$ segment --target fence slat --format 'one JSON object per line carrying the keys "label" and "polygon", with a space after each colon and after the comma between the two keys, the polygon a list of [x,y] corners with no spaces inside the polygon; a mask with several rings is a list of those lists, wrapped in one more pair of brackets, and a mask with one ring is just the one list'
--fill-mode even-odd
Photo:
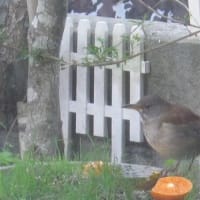
{"label": "fence slat", "polygon": [[[122,118],[122,111],[121,107],[123,102],[122,103],[122,99],[123,91],[122,93],[123,87],[123,71],[122,67],[116,67],[112,69],[112,102],[113,114],[114,114],[112,118],[112,161],[115,162],[121,162],[124,146],[123,123]],[[114,25],[112,38],[113,36],[113,46],[116,47],[119,55],[119,59],[122,58],[123,54],[124,47],[123,40],[123,36],[124,36],[126,32],[125,25],[121,23],[118,23]]]}
{"label": "fence slat", "polygon": [[[66,64],[63,70],[60,70],[59,97],[62,126],[62,131],[65,148],[64,151],[66,157],[69,157],[70,153],[70,145],[71,143],[69,121],[69,96],[71,87],[70,86],[70,66]],[[63,58],[64,61],[70,61],[70,52],[72,51],[73,33],[73,25],[72,20],[71,18],[67,18],[63,35],[61,43],[60,54],[60,58]]]}
{"label": "fence slat", "polygon": [[[88,68],[86,67],[81,66],[77,66],[77,89],[76,87],[77,104],[76,123],[76,132],[80,134],[86,134],[87,132],[87,113],[88,93]],[[90,41],[90,38],[91,28],[89,20],[85,19],[81,19],[79,22],[77,30],[77,53],[79,53],[83,55],[87,53],[87,48]]]}
{"label": "fence slat", "polygon": [[[105,127],[105,115],[104,111],[105,105],[105,71],[104,67],[100,67],[96,66],[94,68],[94,103],[95,107],[94,124],[94,134],[95,136],[104,137],[106,136]],[[108,26],[106,22],[104,21],[101,21],[97,22],[95,30],[95,46],[100,47],[102,47],[102,43],[104,43],[105,46],[107,46],[108,36]]]}
{"label": "fence slat", "polygon": [[200,1],[198,0],[197,1],[193,0],[188,0],[188,4],[190,13],[190,24],[198,26],[200,25]]}
{"label": "fence slat", "polygon": [[[130,103],[133,103],[140,99],[143,94],[143,78],[142,73],[148,73],[149,63],[143,61],[145,55],[140,55],[118,66],[114,65],[102,67],[94,66],[94,77],[88,75],[93,75],[93,73],[89,73],[89,68],[82,66],[77,66],[76,76],[71,82],[72,67],[68,66],[70,64],[63,66],[64,70],[61,70],[60,75],[60,89],[59,87],[60,97],[61,117],[63,124],[62,128],[65,146],[65,155],[69,155],[69,151],[71,143],[70,112],[76,113],[76,128],[75,132],[79,134],[84,134],[88,133],[87,120],[87,115],[91,115],[94,117],[93,132],[94,136],[104,137],[106,136],[105,125],[105,118],[107,117],[111,118],[111,140],[112,144],[111,151],[112,161],[114,162],[121,163],[123,158],[125,136],[123,124],[123,120],[128,120],[130,123],[130,141],[140,142],[144,140],[141,131],[140,118],[138,113],[129,109],[122,109],[123,101],[130,97]],[[124,49],[126,40],[123,41],[124,36],[126,36],[126,29],[131,30],[126,25],[121,22],[117,23],[113,26],[102,20],[96,22],[96,29],[92,28],[89,19],[80,19],[78,23],[74,23],[68,16],[61,44],[60,58],[61,57],[69,63],[75,60],[81,61],[81,60],[86,54],[88,45],[90,44],[91,35],[94,34],[94,42],[97,47],[101,45],[101,42],[105,41],[105,46],[108,45],[108,38],[109,31],[112,27],[112,35],[109,35],[112,39],[112,45],[117,49],[119,56],[118,58],[113,58],[114,60],[122,58],[125,53]],[[131,38],[138,37],[130,45],[131,54],[135,54],[142,51],[144,47],[144,35],[141,29],[133,25],[130,36]],[[109,99],[112,99],[111,105],[106,105],[106,81],[111,80],[111,98],[109,95]],[[72,51],[73,34],[73,30],[77,30],[77,53]],[[94,88],[94,102],[89,102],[89,89]],[[129,92],[128,96],[124,99],[125,91],[123,87],[127,85],[128,82],[130,82],[130,89],[126,94]],[[130,81],[124,83],[124,71],[129,73]],[[111,69],[112,73],[108,80],[106,80],[106,72],[105,68]],[[73,85],[75,82],[76,86],[76,94],[71,97]],[[94,79],[94,87],[89,87],[89,80]]]}
{"label": "fence slat", "polygon": [[[133,59],[132,61],[132,65],[134,69],[130,71],[130,83],[131,81],[130,88],[130,103],[134,103],[140,99],[143,94],[143,76],[141,73],[141,68],[142,62],[144,59],[144,55],[142,54]],[[132,54],[136,54],[143,51],[144,49],[144,35],[142,29],[137,26],[133,26],[131,30],[130,40],[131,40],[130,44],[134,44],[130,46],[130,50]],[[133,112],[130,119],[130,141],[138,142],[142,142],[144,138],[141,132],[141,128],[140,119],[139,113],[135,111],[131,111]]]}

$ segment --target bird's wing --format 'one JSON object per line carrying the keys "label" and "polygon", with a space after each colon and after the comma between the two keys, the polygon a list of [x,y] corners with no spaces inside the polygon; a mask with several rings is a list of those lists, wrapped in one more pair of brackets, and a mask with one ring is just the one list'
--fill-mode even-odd
{"label": "bird's wing", "polygon": [[187,108],[180,106],[175,105],[177,106],[172,106],[170,110],[162,117],[162,123],[168,123],[176,125],[186,124],[191,123],[198,121],[200,122],[200,117],[192,112],[192,111]]}
{"label": "bird's wing", "polygon": [[[163,116],[160,123],[160,129],[162,133],[167,133],[167,135],[170,135],[170,133],[175,133],[181,137],[188,137],[188,135],[192,135],[194,139],[196,138],[200,139],[200,117],[188,109],[184,107],[178,106],[173,106],[166,115]],[[172,134],[171,137],[174,137]]]}
{"label": "bird's wing", "polygon": [[187,141],[188,136],[192,136],[194,140],[197,139],[199,140],[200,138],[200,117],[192,112],[192,111],[184,107],[178,106],[173,106],[166,115],[163,116],[160,123],[160,131],[172,139],[175,136],[172,134],[176,133],[176,136],[178,136],[183,139],[185,138]]}
{"label": "bird's wing", "polygon": [[186,158],[192,156],[199,153],[200,151],[200,124],[199,120],[194,122],[190,122],[189,124],[180,124],[176,125],[168,123],[163,122],[160,128],[160,136],[157,140],[157,145],[159,148],[160,153],[164,156],[175,158],[181,158],[179,157]]}
{"label": "bird's wing", "polygon": [[172,135],[176,134],[176,136],[186,137],[191,136],[194,138],[196,138],[200,139],[200,121],[193,121],[195,122],[191,122],[184,124],[173,124],[165,122],[162,122],[160,129],[161,133],[165,133],[164,134],[169,136],[170,134],[173,138],[174,136]]}
{"label": "bird's wing", "polygon": [[165,115],[162,116],[160,120],[159,133],[160,134],[156,142],[156,147],[158,152],[162,155],[176,158],[183,157],[181,156],[186,157],[190,156],[189,154],[193,155],[193,153],[198,152],[196,153],[200,152],[200,147],[199,143],[200,139],[200,117],[188,109],[184,107],[178,106],[172,106]]}

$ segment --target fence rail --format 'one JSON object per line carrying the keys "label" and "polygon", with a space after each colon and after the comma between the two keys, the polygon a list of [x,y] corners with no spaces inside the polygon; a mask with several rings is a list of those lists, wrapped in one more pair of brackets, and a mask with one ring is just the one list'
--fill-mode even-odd
{"label": "fence rail", "polygon": [[[103,42],[106,47],[115,47],[118,53],[118,57],[112,59],[121,59],[128,52],[129,56],[143,51],[144,45],[144,35],[142,29],[137,25],[128,26],[116,20],[113,24],[103,20],[92,22],[88,19],[74,19],[68,16],[66,23],[61,45],[60,56],[67,62],[62,68],[60,72],[60,103],[61,117],[63,125],[62,128],[65,147],[65,153],[67,157],[70,152],[70,146],[72,134],[70,118],[70,113],[75,113],[76,117],[76,134],[88,134],[89,128],[88,122],[91,115],[92,119],[92,124],[94,136],[103,137],[111,136],[112,148],[111,146],[112,157],[112,161],[121,162],[123,157],[125,133],[124,130],[124,119],[129,122],[129,141],[142,142],[144,137],[141,133],[140,119],[137,112],[126,109],[122,109],[122,105],[126,103],[135,102],[143,95],[143,73],[149,73],[148,66],[144,60],[144,55],[142,54],[121,64],[105,66],[101,67],[97,66],[92,67],[76,66],[68,63],[80,62],[82,57],[87,56],[87,48],[92,44],[100,48]],[[108,130],[107,126],[109,118],[111,128]]]}

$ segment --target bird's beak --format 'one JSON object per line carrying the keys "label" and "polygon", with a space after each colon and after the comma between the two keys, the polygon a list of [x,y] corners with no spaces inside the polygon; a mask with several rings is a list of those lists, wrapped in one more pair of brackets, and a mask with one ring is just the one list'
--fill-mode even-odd
{"label": "bird's beak", "polygon": [[123,105],[122,108],[126,108],[133,109],[139,111],[139,112],[143,110],[143,106],[141,104],[137,103],[135,104],[131,104]]}

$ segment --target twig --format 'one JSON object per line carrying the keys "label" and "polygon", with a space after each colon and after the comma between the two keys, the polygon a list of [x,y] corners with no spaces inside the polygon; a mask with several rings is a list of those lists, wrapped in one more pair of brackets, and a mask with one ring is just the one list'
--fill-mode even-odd
{"label": "twig", "polygon": [[[137,1],[149,10],[156,13],[157,15],[165,19],[169,19],[167,16],[161,14],[154,9],[143,1],[144,0],[135,0]],[[171,19],[173,22],[179,23],[183,24],[183,22],[175,19]]]}
{"label": "twig", "polygon": [[184,8],[186,8],[184,9],[188,11],[188,13],[190,13],[188,8],[184,3],[179,0],[172,0],[176,2]]}
{"label": "twig", "polygon": [[17,122],[17,116],[16,116],[10,126],[7,132],[7,134],[5,138],[5,143],[4,141],[3,149],[5,149],[7,144],[7,141],[13,129]]}
{"label": "twig", "polygon": [[[98,67],[109,65],[113,65],[123,63],[130,59],[132,59],[142,54],[157,50],[161,48],[166,47],[180,41],[192,36],[196,35],[196,34],[200,33],[200,30],[194,32],[192,32],[186,35],[174,40],[170,41],[167,43],[162,44],[157,46],[153,48],[150,48],[135,54],[127,57],[125,58],[120,59],[122,60],[112,61],[107,61],[99,63],[87,63],[89,64],[84,63],[80,63],[74,62],[70,64],[66,62],[67,65],[76,65],[89,67],[96,66],[100,66]],[[58,58],[54,58],[56,59],[54,60],[58,60]],[[54,59],[52,56],[50,57],[53,59]]]}
{"label": "twig", "polygon": [[[167,19],[168,21],[169,17],[159,13],[160,12],[158,12],[153,8],[147,4],[142,0],[135,0],[137,1],[149,10],[155,13],[162,18]],[[190,15],[190,13],[189,10],[186,5],[178,0],[173,0],[176,2],[186,9]],[[185,24],[181,21],[176,19],[171,18],[173,19],[170,18],[171,21],[176,23],[183,24]],[[200,28],[199,26],[192,24],[189,25],[196,28]]]}
{"label": "twig", "polygon": [[[179,0],[174,0],[174,1],[185,9],[189,14],[189,16],[193,18],[195,22],[197,21],[193,16],[189,9],[188,8],[184,3]],[[192,26],[196,28],[199,28],[199,26],[191,24],[189,25]]]}

